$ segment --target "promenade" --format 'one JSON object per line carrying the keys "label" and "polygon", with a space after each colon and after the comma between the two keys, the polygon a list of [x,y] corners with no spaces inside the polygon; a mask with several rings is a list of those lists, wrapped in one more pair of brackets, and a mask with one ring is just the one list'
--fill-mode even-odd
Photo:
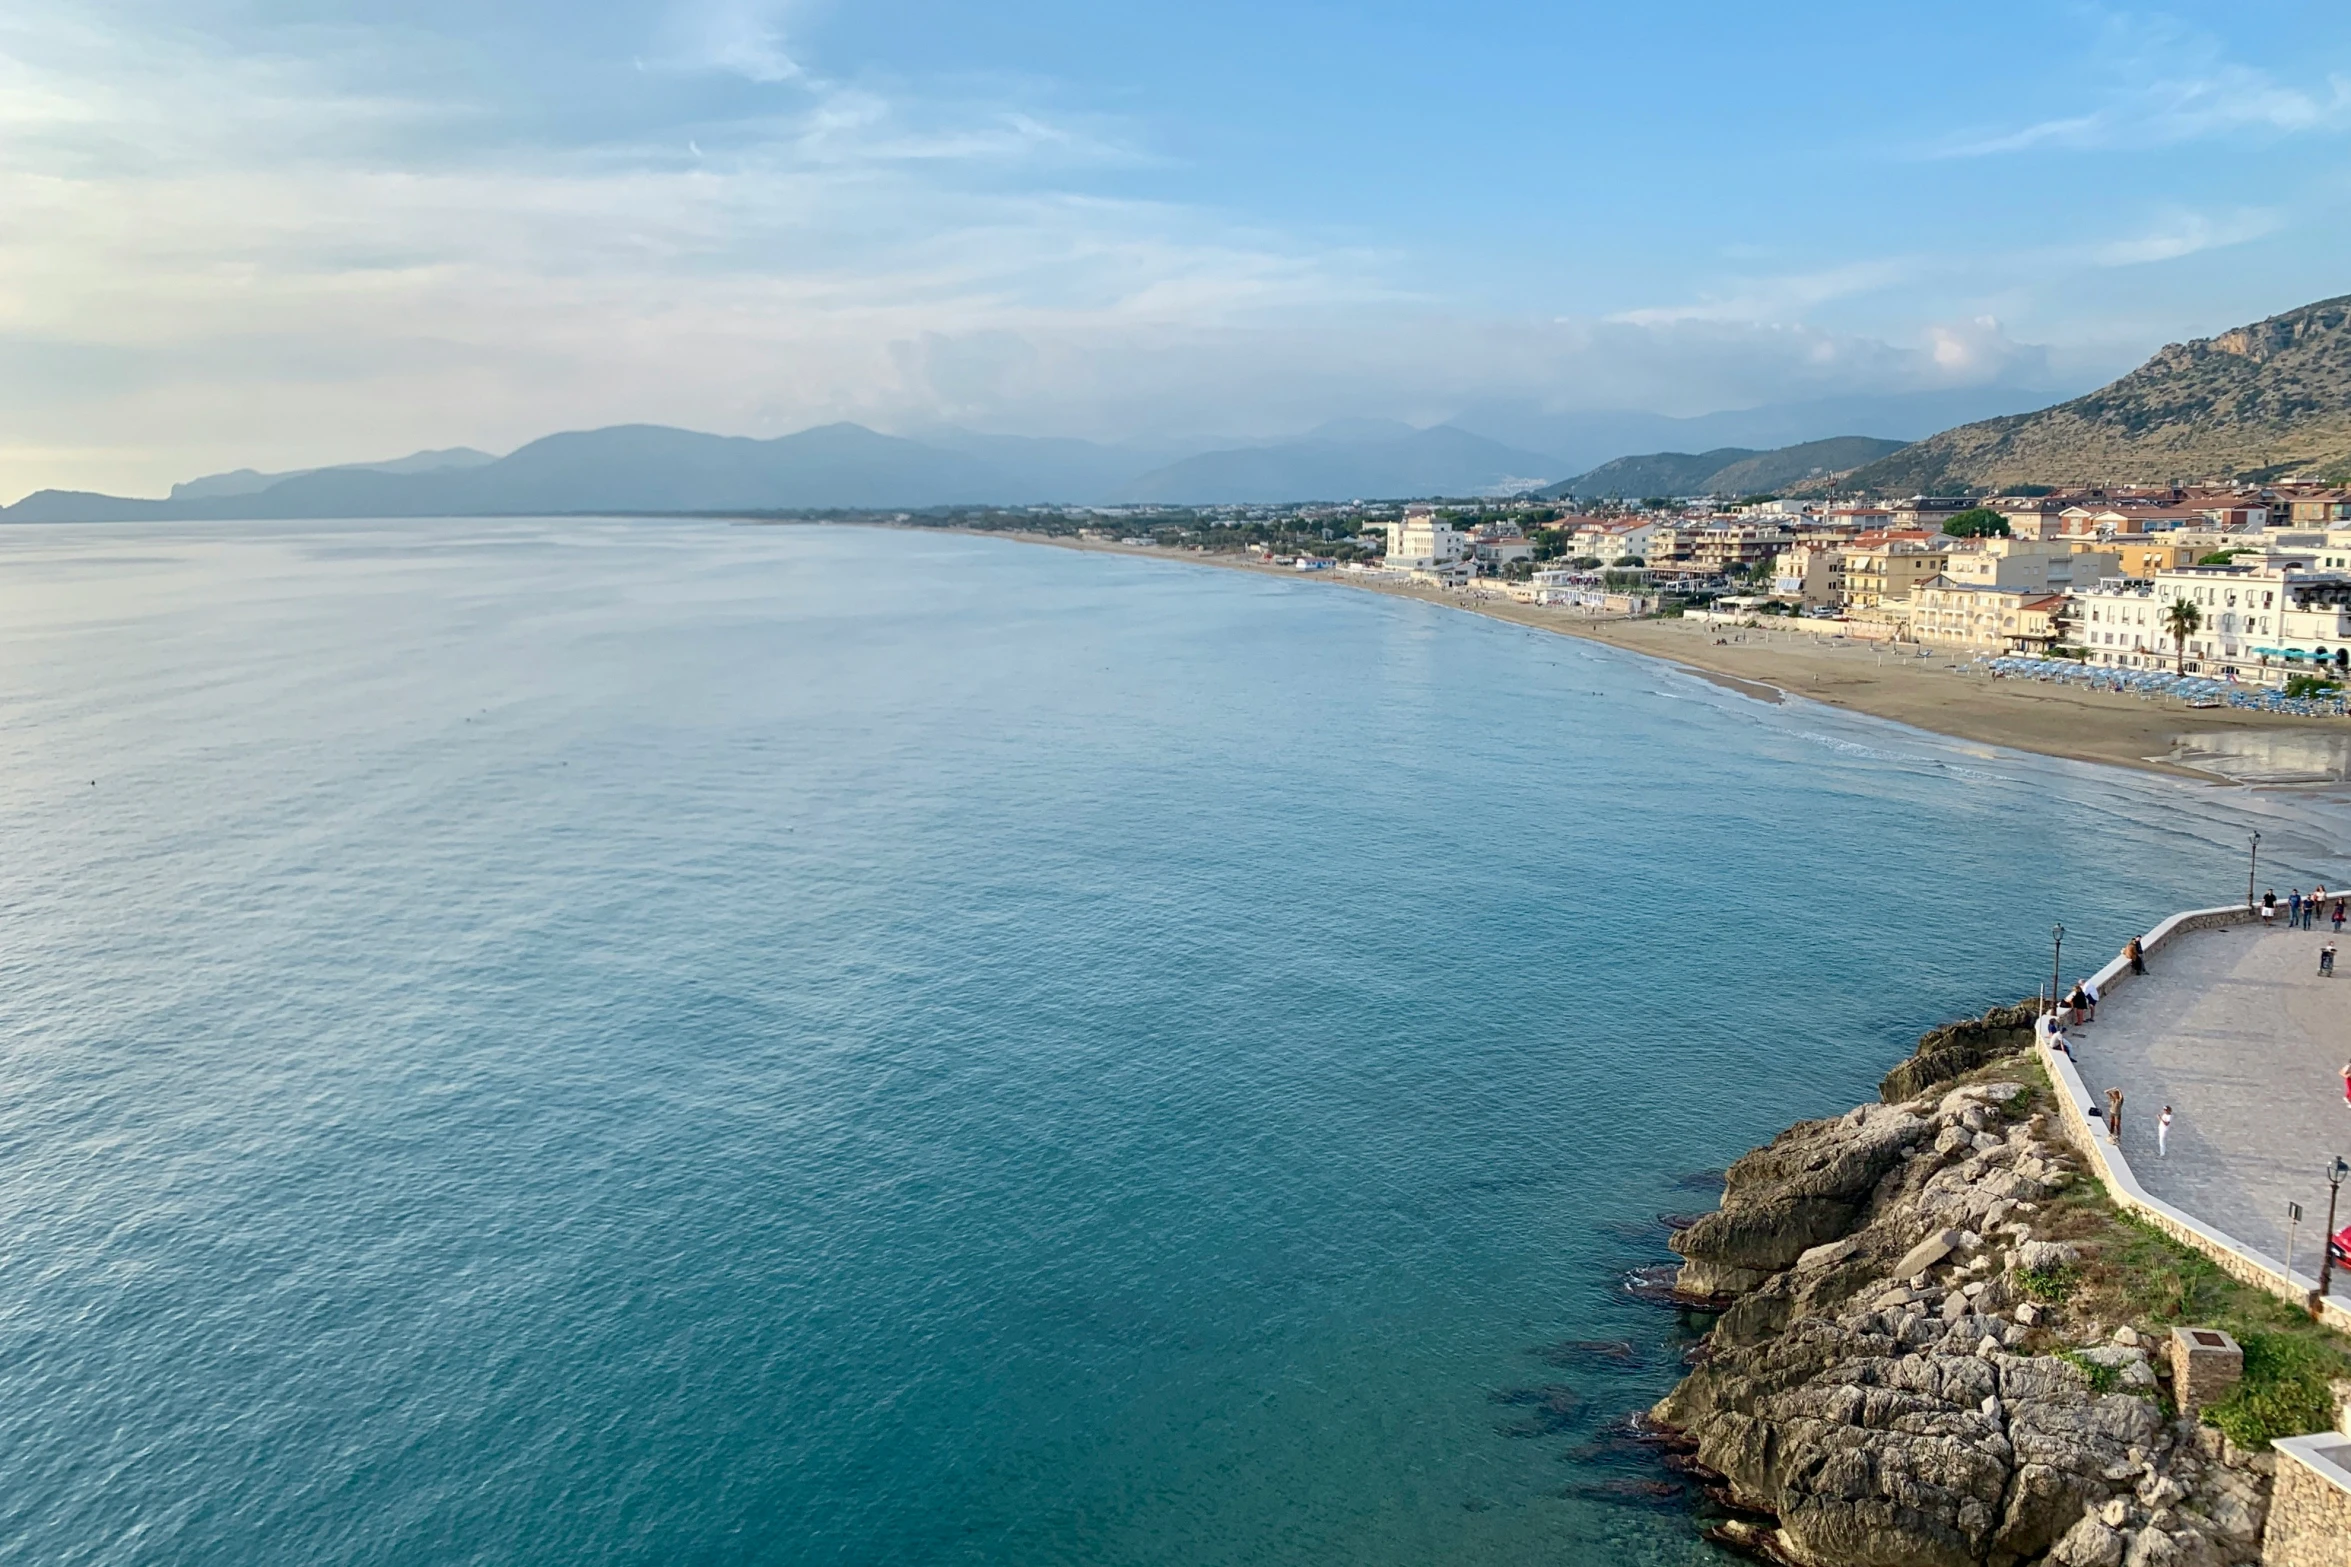
{"label": "promenade", "polygon": [[[2078,1072],[2093,1098],[2119,1086],[2126,1095],[2122,1151],[2145,1191],[2262,1251],[2283,1258],[2288,1201],[2304,1208],[2293,1260],[2297,1272],[2316,1274],[2328,1195],[2324,1171],[2335,1154],[2351,1158],[2351,1111],[2344,1102],[2340,1069],[2351,1056],[2351,928],[2342,944],[2341,977],[2328,981],[2317,974],[2317,956],[2332,927],[2290,931],[2250,925],[2181,933],[2149,955],[2148,974],[2115,985],[2095,1024],[2070,1032]],[[2157,1155],[2156,1116],[2167,1103],[2175,1111],[2167,1155]],[[2339,1272],[2332,1294],[2351,1301],[2351,1277]]]}

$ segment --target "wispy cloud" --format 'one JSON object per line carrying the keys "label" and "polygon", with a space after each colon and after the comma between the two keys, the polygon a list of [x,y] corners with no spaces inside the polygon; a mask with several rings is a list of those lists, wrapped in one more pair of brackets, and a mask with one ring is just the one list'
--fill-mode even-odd
{"label": "wispy cloud", "polygon": [[2139,231],[2091,241],[2074,253],[2096,267],[2138,266],[2178,259],[2211,250],[2252,242],[2279,232],[2284,226],[2284,215],[2272,209],[2250,208],[2212,214],[2184,211],[2167,214]]}
{"label": "wispy cloud", "polygon": [[2053,149],[2076,150],[2156,148],[2221,136],[2255,134],[2278,136],[2351,131],[2351,78],[2333,74],[2299,83],[2228,58],[2220,42],[2168,18],[2118,14],[2105,17],[2084,74],[2081,104],[2062,113],[2008,128],[1980,127],[1954,135],[1924,150],[1932,158],[1972,158]]}

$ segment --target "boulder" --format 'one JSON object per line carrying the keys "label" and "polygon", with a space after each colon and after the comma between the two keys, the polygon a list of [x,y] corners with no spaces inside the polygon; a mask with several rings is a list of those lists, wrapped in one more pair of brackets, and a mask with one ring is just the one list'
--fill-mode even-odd
{"label": "boulder", "polygon": [[1907,1279],[1926,1272],[1946,1259],[1960,1245],[1959,1231],[1945,1229],[1932,1234],[1905,1253],[1892,1270],[1897,1279]]}

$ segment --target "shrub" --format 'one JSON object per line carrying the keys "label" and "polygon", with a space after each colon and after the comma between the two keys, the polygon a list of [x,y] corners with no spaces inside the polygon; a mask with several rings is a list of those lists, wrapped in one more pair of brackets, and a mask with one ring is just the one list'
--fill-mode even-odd
{"label": "shrub", "polygon": [[2258,1452],[2276,1438],[2327,1429],[2332,1422],[2328,1359],[2306,1341],[2271,1333],[2248,1333],[2239,1340],[2244,1354],[2244,1379],[2227,1396],[2202,1410],[2202,1422],[2222,1430],[2238,1446]]}
{"label": "shrub", "polygon": [[2058,1357],[2082,1372],[2092,1392],[2101,1395],[2115,1391],[2120,1382],[2120,1372],[2117,1368],[2092,1361],[2078,1351],[2066,1350],[2059,1353]]}
{"label": "shrub", "polygon": [[2078,1280],[2075,1270],[2065,1264],[2040,1268],[2025,1268],[2017,1270],[2017,1281],[2027,1294],[2036,1300],[2048,1303],[2060,1303],[2070,1296]]}

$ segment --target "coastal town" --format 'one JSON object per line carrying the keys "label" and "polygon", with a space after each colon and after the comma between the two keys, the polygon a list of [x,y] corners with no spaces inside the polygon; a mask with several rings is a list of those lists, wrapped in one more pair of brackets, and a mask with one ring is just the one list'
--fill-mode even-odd
{"label": "coastal town", "polygon": [[[1319,524],[1331,547],[1284,550],[1270,541],[1247,550],[1265,564],[1627,617],[1678,613],[1737,622],[1793,616],[1841,638],[1983,658],[2051,658],[2114,673],[2164,670],[2232,685],[2316,692],[2338,688],[2351,671],[2351,488],[2284,482],[2255,488],[2131,487],[1989,498],[1916,496],[1892,503],[1755,498],[1734,505],[1661,501],[1576,514],[1531,501],[1324,510],[1283,519],[1293,534]],[[1141,545],[1176,541],[1097,525],[1080,535]],[[1265,518],[1225,517],[1211,524],[1226,529]]]}

